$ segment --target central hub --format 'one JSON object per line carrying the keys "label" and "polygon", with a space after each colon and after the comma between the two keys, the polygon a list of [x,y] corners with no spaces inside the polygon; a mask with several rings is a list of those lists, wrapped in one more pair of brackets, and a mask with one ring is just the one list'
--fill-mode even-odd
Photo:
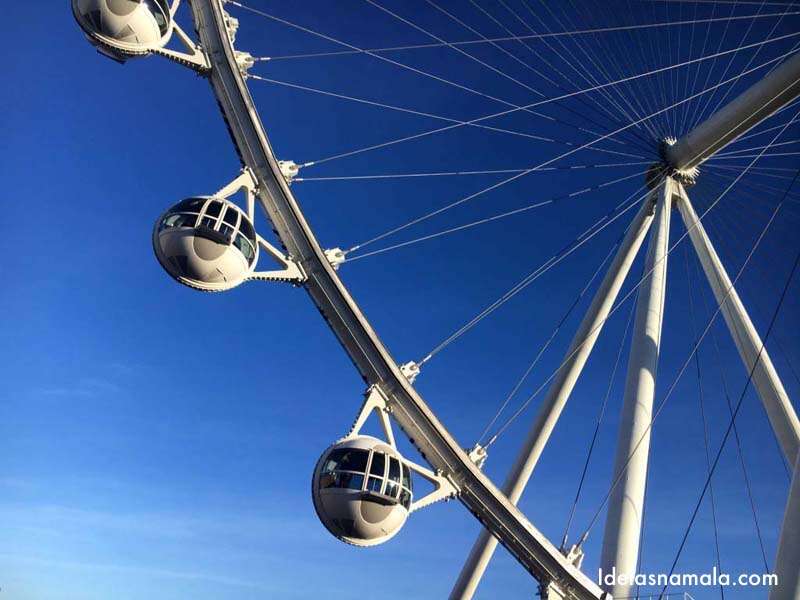
{"label": "central hub", "polygon": [[646,183],[649,189],[653,189],[665,175],[671,177],[686,187],[690,187],[694,185],[699,175],[699,168],[693,167],[683,169],[677,168],[671,163],[668,157],[667,149],[676,143],[675,138],[667,137],[660,142],[659,147],[659,152],[660,160],[652,164],[646,173],[645,177]]}

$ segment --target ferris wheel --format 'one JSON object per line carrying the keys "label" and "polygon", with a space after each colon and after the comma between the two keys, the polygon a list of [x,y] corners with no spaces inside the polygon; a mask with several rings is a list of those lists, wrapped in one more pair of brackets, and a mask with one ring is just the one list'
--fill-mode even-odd
{"label": "ferris wheel", "polygon": [[[458,499],[484,526],[454,587],[450,598],[472,598],[499,542],[537,580],[541,595],[550,598],[625,598],[639,595],[633,580],[600,585],[581,570],[585,542],[603,510],[607,510],[600,563],[605,572],[636,573],[640,557],[652,429],[683,373],[698,366],[698,351],[720,315],[747,375],[743,391],[730,398],[718,448],[705,439],[707,477],[679,550],[679,556],[727,443],[738,443],[737,417],[746,391],[752,387],[759,396],[792,479],[773,568],[781,584],[770,590],[771,600],[800,599],[800,422],[767,346],[800,255],[783,281],[765,328],[757,328],[737,290],[740,278],[777,217],[792,204],[797,169],[764,165],[762,158],[796,155],[785,134],[800,121],[800,31],[797,12],[790,3],[752,2],[752,12],[741,14],[717,0],[711,13],[698,13],[699,1],[670,21],[631,22],[623,16],[614,24],[576,29],[565,14],[588,10],[571,2],[568,10],[542,17],[523,0],[520,6],[499,0],[504,16],[487,3],[469,1],[470,19],[446,3],[427,2],[436,17],[454,22],[471,35],[467,41],[450,41],[425,24],[376,0],[365,0],[371,8],[429,38],[425,43],[367,49],[269,12],[260,5],[228,0],[190,0],[196,39],[176,22],[179,0],[72,0],[73,14],[92,45],[116,62],[157,54],[203,75],[210,83],[243,168],[216,191],[181,200],[157,218],[151,239],[158,262],[174,280],[199,291],[224,292],[249,281],[285,282],[305,289],[367,385],[352,428],[322,453],[311,478],[314,507],[325,528],[342,541],[359,546],[376,546],[396,536],[410,515],[439,501]],[[450,333],[417,360],[396,362],[342,280],[349,263],[525,214],[540,207],[626,183],[635,189],[552,255]],[[461,445],[414,386],[427,364],[529,286],[557,268],[606,230],[621,227],[617,238],[498,409],[475,444]],[[551,540],[516,507],[606,324],[624,306],[630,311],[611,378],[621,365],[626,336],[631,336],[613,474],[586,529],[574,539]],[[277,158],[247,83],[260,82],[434,120],[438,126],[299,163]],[[472,175],[500,177],[496,182],[392,225],[353,246],[322,247],[294,192],[303,181],[465,177]],[[499,105],[472,118],[458,118],[276,79],[260,70],[269,61],[361,56]],[[321,177],[304,175],[317,165],[455,132],[466,131],[547,142],[557,148],[525,167]],[[708,322],[695,325],[695,338],[662,399],[655,394],[665,313],[668,265],[689,248],[695,255],[711,293]],[[401,242],[397,236],[534,174],[567,174],[586,169],[616,173],[601,182],[443,228]],[[738,270],[728,270],[711,236],[711,216],[735,186],[760,173],[751,190],[765,194],[773,177],[775,201]],[[616,38],[605,42],[605,34],[632,35],[632,52],[655,57],[657,49],[639,45],[641,32],[677,27],[693,36],[718,24],[728,30],[734,22],[747,30],[732,48],[707,43],[670,64],[637,71]],[[526,102],[509,101],[396,58],[397,51],[441,49],[526,90]],[[247,15],[324,40],[338,48],[271,57],[256,56],[236,46],[239,19]],[[527,438],[502,487],[493,483],[483,470],[490,448],[538,397],[540,401]],[[559,363],[510,414],[506,413],[555,337],[582,299],[591,299]],[[691,199],[705,176],[719,187],[702,208]],[[394,426],[402,430],[421,457],[418,462],[400,452]],[[499,63],[550,81],[547,95]],[[517,117],[547,120],[542,131],[518,128]],[[489,38],[477,25],[478,17],[502,32]],[[581,38],[596,40],[608,55],[594,55]],[[382,438],[364,433],[369,418],[376,418]],[[590,444],[584,476],[606,405],[605,401]],[[259,229],[259,207],[275,234]],[[414,481],[428,481],[430,492],[417,495]],[[559,130],[580,130],[579,142],[558,134]],[[789,21],[796,26],[787,34],[778,29]],[[631,273],[643,254],[641,276]],[[702,71],[712,61],[723,71]],[[732,94],[742,77],[749,86]],[[776,49],[768,59],[760,54],[764,48]],[[591,163],[569,162],[587,155]]]}

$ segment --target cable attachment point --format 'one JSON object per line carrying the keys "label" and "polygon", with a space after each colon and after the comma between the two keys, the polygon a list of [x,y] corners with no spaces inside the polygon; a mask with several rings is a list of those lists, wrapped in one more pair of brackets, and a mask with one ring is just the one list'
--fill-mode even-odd
{"label": "cable attachment point", "polygon": [[235,50],[235,59],[240,72],[242,75],[246,76],[248,71],[254,64],[256,60],[249,52]]}
{"label": "cable attachment point", "polygon": [[567,560],[577,568],[580,569],[584,558],[584,553],[581,546],[578,544],[573,544],[568,551],[561,550]]}
{"label": "cable attachment point", "polygon": [[672,178],[678,181],[686,187],[691,187],[695,184],[700,173],[699,168],[695,166],[687,168],[677,168],[671,164],[668,158],[668,148],[676,144],[677,140],[673,137],[667,137],[659,144],[659,154],[662,158],[664,169]]}
{"label": "cable attachment point", "polygon": [[413,384],[420,373],[420,365],[413,361],[408,362],[399,366],[401,373],[405,376],[408,381]]}
{"label": "cable attachment point", "polygon": [[477,469],[482,469],[485,462],[488,456],[487,449],[485,446],[481,446],[478,442],[473,447],[473,448],[468,451],[468,456],[471,461],[479,468]]}
{"label": "cable attachment point", "polygon": [[326,249],[324,252],[327,259],[331,265],[335,269],[333,270],[338,270],[339,266],[346,261],[346,256],[347,252],[338,247],[334,247],[336,248]]}
{"label": "cable attachment point", "polygon": [[298,174],[301,166],[290,160],[285,161],[278,161],[278,165],[285,180],[290,186],[294,179]]}
{"label": "cable attachment point", "polygon": [[[238,19],[230,15],[227,11],[223,11],[223,17],[226,30],[232,46],[235,43],[236,35],[238,31],[239,23]],[[242,6],[234,2],[229,2],[232,4],[238,6]]]}

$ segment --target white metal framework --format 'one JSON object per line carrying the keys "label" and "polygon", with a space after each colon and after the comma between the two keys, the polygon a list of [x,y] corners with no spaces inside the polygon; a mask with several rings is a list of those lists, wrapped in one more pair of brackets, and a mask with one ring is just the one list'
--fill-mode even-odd
{"label": "white metal framework", "polygon": [[[377,412],[389,444],[395,446],[389,416],[393,417],[433,470],[413,464],[413,469],[435,484],[435,492],[411,505],[412,511],[449,496],[456,496],[484,526],[450,597],[471,598],[499,541],[539,582],[542,595],[586,599],[630,596],[630,585],[602,589],[580,570],[582,540],[568,548],[558,548],[515,507],[562,413],[645,238],[649,235],[644,276],[640,281],[617,448],[601,561],[603,569],[633,574],[637,567],[663,315],[673,208],[677,208],[746,369],[762,401],[786,459],[795,466],[778,553],[776,571],[784,584],[771,591],[772,600],[800,600],[800,422],[760,337],[723,266],[685,189],[698,176],[698,166],[758,123],[800,96],[800,52],[793,55],[759,82],[684,137],[663,145],[663,159],[649,176],[652,186],[627,230],[547,392],[526,441],[502,489],[498,489],[480,469],[486,451],[479,445],[470,452],[463,450],[412,385],[420,367],[413,362],[400,365],[393,359],[336,273],[346,254],[341,249],[323,250],[288,187],[299,171],[295,163],[277,160],[244,79],[253,58],[233,48],[237,23],[224,11],[224,0],[192,0],[190,4],[200,43],[196,46],[176,25],[170,25],[192,51],[188,59],[157,47],[122,48],[131,55],[157,52],[202,72],[210,81],[243,164],[242,174],[215,195],[224,199],[243,189],[247,195],[247,215],[253,221],[255,198],[260,202],[285,250],[277,250],[259,235],[258,244],[282,265],[280,271],[252,272],[247,279],[284,280],[303,285],[357,368],[368,387],[367,396],[350,436],[357,435],[370,413]],[[114,40],[96,36],[92,42],[115,51]]]}

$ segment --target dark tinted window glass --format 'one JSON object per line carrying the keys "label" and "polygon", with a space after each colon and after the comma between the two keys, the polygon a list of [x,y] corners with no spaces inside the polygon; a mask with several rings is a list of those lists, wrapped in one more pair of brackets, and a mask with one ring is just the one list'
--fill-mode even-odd
{"label": "dark tinted window glass", "polygon": [[405,465],[402,465],[402,483],[404,487],[410,490],[411,488],[411,476],[409,468]]}
{"label": "dark tinted window glass", "polygon": [[400,463],[396,458],[390,457],[389,461],[389,479],[395,482],[400,482]]}
{"label": "dark tinted window glass", "polygon": [[345,470],[356,471],[362,473],[366,472],[367,461],[369,452],[365,450],[355,449],[348,449],[344,455],[341,458],[337,467],[340,470]]}
{"label": "dark tinted window glass", "polygon": [[241,234],[237,234],[234,243],[236,247],[240,250],[250,264],[253,259],[255,255],[252,247],[245,239]]}
{"label": "dark tinted window glass", "polygon": [[173,210],[176,212],[199,212],[206,200],[202,198],[189,198],[179,203]]}
{"label": "dark tinted window glass", "polygon": [[328,473],[332,471],[336,468],[342,457],[350,451],[347,449],[337,449],[332,452],[326,460],[325,464],[323,468],[323,473]]}
{"label": "dark tinted window glass", "polygon": [[363,475],[342,472],[337,474],[338,478],[338,487],[357,490],[361,490],[364,479]]}
{"label": "dark tinted window glass", "polygon": [[165,0],[149,0],[147,3],[155,20],[159,27],[160,32],[163,36],[168,29],[169,21],[168,22],[169,9],[165,4]]}
{"label": "dark tinted window glass", "polygon": [[206,214],[210,216],[217,217],[220,215],[222,208],[222,203],[218,201],[212,201],[208,206],[206,210]]}
{"label": "dark tinted window glass", "polygon": [[253,228],[248,219],[242,218],[240,225],[240,230],[248,240],[249,239],[254,245],[256,241],[255,232]]}
{"label": "dark tinted window glass", "polygon": [[224,221],[229,224],[235,227],[237,223],[239,215],[238,211],[231,207],[228,207],[224,216]]}
{"label": "dark tinted window glass", "polygon": [[215,218],[207,217],[203,217],[200,223],[202,227],[206,227],[209,229],[213,229],[216,225],[216,220]]}
{"label": "dark tinted window glass", "polygon": [[164,218],[161,228],[162,229],[174,227],[193,227],[197,218],[196,215],[178,214],[171,214]]}
{"label": "dark tinted window glass", "polygon": [[400,501],[403,506],[407,509],[409,508],[411,501],[411,494],[406,490],[402,490],[400,494]]}
{"label": "dark tinted window glass", "polygon": [[370,469],[370,474],[374,475],[383,476],[385,468],[385,454],[378,452],[373,452],[372,462]]}
{"label": "dark tinted window glass", "polygon": [[224,235],[230,237],[233,235],[234,229],[230,226],[226,224],[222,223],[224,224],[220,225],[219,231]]}
{"label": "dark tinted window glass", "polygon": [[399,485],[390,481],[386,481],[385,495],[393,497],[397,497],[398,492],[400,489]]}
{"label": "dark tinted window glass", "polygon": [[337,487],[337,480],[338,474],[329,472],[324,474],[320,477],[320,489],[324,489],[332,487]]}
{"label": "dark tinted window glass", "polygon": [[374,491],[372,492],[380,493],[382,485],[383,480],[375,477],[368,477],[367,490]]}

